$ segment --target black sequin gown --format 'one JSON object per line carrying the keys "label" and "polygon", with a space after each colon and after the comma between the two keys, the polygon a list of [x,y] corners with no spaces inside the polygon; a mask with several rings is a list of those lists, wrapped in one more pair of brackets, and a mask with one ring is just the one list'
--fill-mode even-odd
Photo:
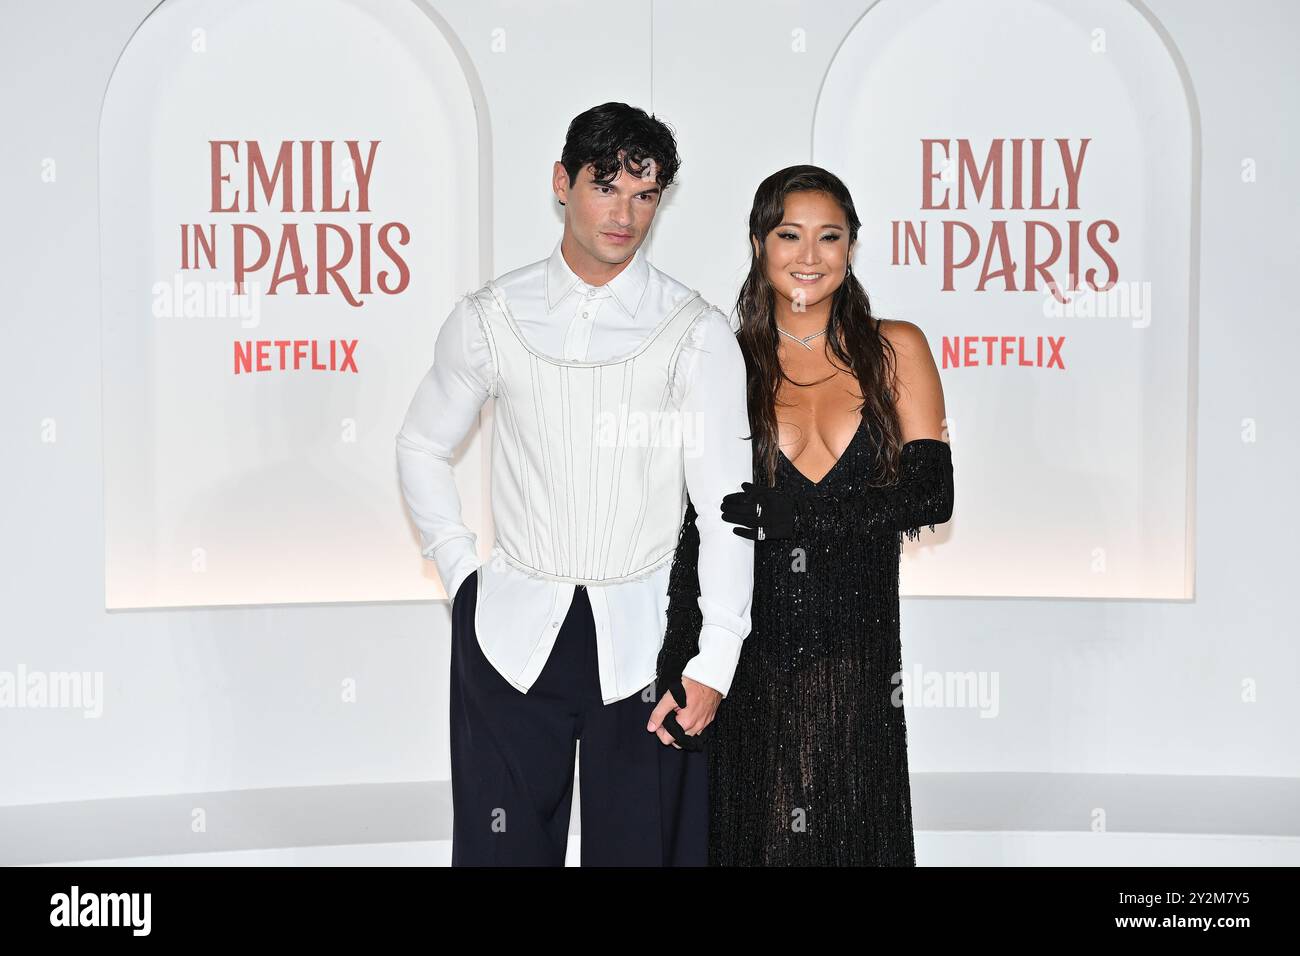
{"label": "black sequin gown", "polygon": [[[864,419],[842,456],[820,482],[814,482],[779,455],[775,486],[796,496],[794,537],[756,542],[751,631],[744,644],[733,682],[704,738],[710,754],[710,865],[915,865],[904,711],[900,700],[899,560],[904,532],[915,539],[922,527],[949,520],[954,489],[949,445],[929,438],[909,442],[901,449],[897,482],[869,488],[880,455],[873,430]],[[660,687],[696,653],[701,619],[697,567],[699,536],[689,502],[670,579],[667,632],[659,661]]]}

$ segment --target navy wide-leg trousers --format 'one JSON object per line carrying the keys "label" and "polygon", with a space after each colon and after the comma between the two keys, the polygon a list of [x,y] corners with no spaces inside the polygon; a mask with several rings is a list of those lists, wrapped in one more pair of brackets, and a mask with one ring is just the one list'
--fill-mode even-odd
{"label": "navy wide-leg trousers", "polygon": [[581,864],[585,866],[707,866],[708,808],[707,751],[689,752],[664,744],[645,727],[661,694],[652,686],[608,705],[601,703],[594,621],[587,589],[579,586],[546,664],[527,694],[518,690],[497,672],[480,648],[474,626],[478,583],[475,571],[453,599],[450,701],[450,722],[453,810],[452,866],[564,866],[571,809],[575,751],[579,756]]}

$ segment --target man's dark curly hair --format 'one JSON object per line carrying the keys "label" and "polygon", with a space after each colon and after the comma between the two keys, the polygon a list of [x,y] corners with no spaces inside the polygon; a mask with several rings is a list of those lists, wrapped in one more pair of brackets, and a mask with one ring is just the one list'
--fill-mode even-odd
{"label": "man's dark curly hair", "polygon": [[681,164],[673,131],[663,122],[641,109],[619,102],[609,102],[580,113],[570,123],[560,160],[568,175],[570,186],[576,183],[580,171],[587,165],[594,165],[594,177],[597,182],[608,183],[617,177],[620,165],[618,153],[625,152],[622,166],[633,177],[642,177],[648,159],[656,162],[656,182],[664,192],[673,181]]}

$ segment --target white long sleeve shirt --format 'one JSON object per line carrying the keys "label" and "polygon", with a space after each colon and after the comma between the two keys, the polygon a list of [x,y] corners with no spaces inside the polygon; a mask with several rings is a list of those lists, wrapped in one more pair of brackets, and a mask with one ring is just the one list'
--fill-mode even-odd
{"label": "white long sleeve shirt", "polygon": [[[396,440],[399,475],[405,501],[421,536],[421,554],[434,561],[448,594],[453,597],[465,579],[478,570],[476,633],[485,656],[510,684],[526,693],[543,669],[578,584],[527,575],[503,560],[479,561],[475,533],[464,524],[450,459],[493,390],[497,370],[479,315],[467,296],[457,302],[438,335],[433,364],[418,386]],[[752,477],[744,362],[732,327],[721,312],[711,306],[681,350],[670,400],[683,419],[698,423],[698,453],[684,457],[684,479],[698,513],[700,606],[703,617],[699,654],[688,662],[683,674],[726,695],[751,622],[753,542],[734,534],[719,514],[720,499]],[[648,263],[644,246],[615,278],[603,286],[589,286],[571,271],[557,243],[550,257],[503,276],[497,284],[510,287],[509,307],[522,336],[533,350],[565,360],[602,362],[632,353],[690,291]],[[666,624],[668,563],[637,579],[587,587],[596,628],[598,665],[603,702],[609,704],[643,690],[653,679]]]}

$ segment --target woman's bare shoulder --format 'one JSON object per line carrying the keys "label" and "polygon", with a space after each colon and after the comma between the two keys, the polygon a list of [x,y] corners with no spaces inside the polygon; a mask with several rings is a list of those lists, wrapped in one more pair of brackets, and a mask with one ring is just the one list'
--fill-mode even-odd
{"label": "woman's bare shoulder", "polygon": [[928,342],[922,329],[916,323],[906,320],[880,318],[879,323],[881,332],[896,349],[904,349],[911,350],[923,345],[928,351]]}
{"label": "woman's bare shoulder", "polygon": [[939,374],[925,333],[916,323],[904,320],[887,320],[881,319],[881,332],[890,342],[897,357],[893,392],[903,434],[906,439],[917,437],[931,437],[941,433],[945,419],[944,399]]}

